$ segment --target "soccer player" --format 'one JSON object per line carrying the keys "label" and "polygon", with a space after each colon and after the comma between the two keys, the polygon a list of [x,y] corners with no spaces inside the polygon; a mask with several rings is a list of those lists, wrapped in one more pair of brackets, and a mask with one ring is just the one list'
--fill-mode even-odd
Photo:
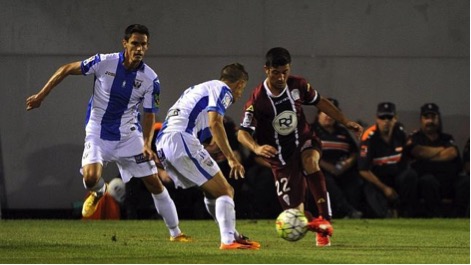
{"label": "soccer player", "polygon": [[290,75],[291,69],[291,55],[285,48],[277,47],[269,50],[266,55],[266,62],[264,67],[266,75],[265,81],[256,87],[245,106],[245,114],[237,137],[241,143],[257,155],[264,157],[270,164],[274,175],[278,198],[283,209],[296,208],[304,212],[304,202],[306,187],[306,182],[315,199],[319,213],[319,217],[312,220],[309,225],[310,229],[317,232],[316,246],[329,246],[333,229],[330,223],[330,212],[324,175],[320,169],[319,162],[321,151],[320,141],[311,133],[309,124],[306,120],[303,110],[302,105],[313,105],[359,135],[362,131],[362,126],[346,118],[341,111],[328,100],[322,97],[304,78]]}
{"label": "soccer player", "polygon": [[[86,133],[81,171],[85,188],[90,191],[89,197],[85,200],[82,211],[83,217],[90,217],[96,210],[98,201],[106,191],[107,185],[101,176],[104,164],[111,162],[116,162],[124,182],[128,182],[133,177],[141,178],[152,195],[157,212],[162,216],[170,232],[170,241],[190,241],[189,237],[182,233],[178,225],[179,221],[174,203],[158,177],[154,160],[155,154],[151,149],[151,144],[155,114],[159,108],[160,83],[157,74],[142,61],[149,45],[149,32],[146,26],[138,24],[134,24],[126,27],[122,44],[125,51],[109,54],[97,54],[83,61],[74,62],[61,66],[51,77],[39,92],[27,98],[26,103],[27,110],[38,108],[49,93],[65,78],[70,75],[94,75],[94,85],[93,94],[89,102],[86,123]],[[143,124],[141,128],[138,108],[142,101],[143,108]]]}
{"label": "soccer player", "polygon": [[203,190],[205,197],[204,201],[207,209],[219,225],[221,240],[220,249],[260,249],[260,243],[249,240],[236,231],[235,219],[234,190],[225,178],[218,165],[201,143],[212,136],[214,141],[227,159],[230,169],[229,177],[237,178],[244,178],[245,170],[236,157],[229,144],[223,122],[223,118],[228,107],[241,96],[248,80],[248,75],[244,68],[241,64],[236,63],[225,66],[221,71],[220,79],[205,82],[186,89],[178,100],[169,110],[162,128],[157,137],[156,149],[158,158],[177,187],[187,188],[198,186]]}

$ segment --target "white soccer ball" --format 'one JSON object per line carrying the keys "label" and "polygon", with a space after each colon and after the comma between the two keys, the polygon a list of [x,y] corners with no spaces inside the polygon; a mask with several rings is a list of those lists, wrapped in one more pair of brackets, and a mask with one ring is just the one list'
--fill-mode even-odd
{"label": "white soccer ball", "polygon": [[284,211],[277,217],[276,222],[276,229],[278,236],[288,241],[297,241],[303,238],[306,234],[308,230],[307,223],[308,225],[308,220],[302,212],[297,209],[288,209]]}
{"label": "white soccer ball", "polygon": [[121,178],[114,178],[109,182],[107,190],[107,193],[111,195],[117,202],[122,203],[124,202],[126,194],[125,188],[125,184],[122,180]]}

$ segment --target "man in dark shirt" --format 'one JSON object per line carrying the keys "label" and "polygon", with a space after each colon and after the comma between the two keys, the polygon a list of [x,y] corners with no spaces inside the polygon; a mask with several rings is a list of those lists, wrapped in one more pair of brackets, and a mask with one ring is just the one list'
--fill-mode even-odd
{"label": "man in dark shirt", "polygon": [[400,215],[404,217],[411,217],[415,215],[415,210],[417,203],[417,176],[416,172],[408,168],[407,159],[403,153],[407,140],[407,136],[402,127],[398,122],[397,118],[395,105],[390,102],[383,102],[378,105],[377,112],[376,124],[366,130],[363,135],[360,146],[360,153],[358,164],[360,174],[366,181],[364,190],[368,206],[368,210],[367,217],[378,218],[393,217],[393,210],[397,207]]}
{"label": "man in dark shirt", "polygon": [[459,171],[461,167],[459,150],[455,144],[453,136],[442,132],[442,123],[438,105],[434,103],[426,103],[421,108],[420,121],[421,125],[420,129],[411,134],[410,153],[414,160],[412,166],[419,175],[419,195],[425,202],[425,217],[439,217],[443,215],[442,203],[455,198],[455,190],[454,185],[457,181]]}

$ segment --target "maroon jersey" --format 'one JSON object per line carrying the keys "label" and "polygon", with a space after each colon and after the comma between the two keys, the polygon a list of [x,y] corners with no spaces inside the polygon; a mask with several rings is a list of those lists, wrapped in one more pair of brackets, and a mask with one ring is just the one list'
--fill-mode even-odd
{"label": "maroon jersey", "polygon": [[252,133],[254,138],[259,145],[270,145],[278,149],[278,155],[268,160],[273,167],[283,167],[289,159],[295,152],[299,152],[305,143],[313,137],[310,131],[310,126],[307,122],[303,110],[302,105],[314,105],[318,103],[320,99],[319,93],[314,89],[310,85],[304,78],[293,76],[289,76],[287,82],[287,86],[280,95],[274,97],[267,86],[266,81],[256,87],[245,105],[245,114],[241,125],[241,129]]}

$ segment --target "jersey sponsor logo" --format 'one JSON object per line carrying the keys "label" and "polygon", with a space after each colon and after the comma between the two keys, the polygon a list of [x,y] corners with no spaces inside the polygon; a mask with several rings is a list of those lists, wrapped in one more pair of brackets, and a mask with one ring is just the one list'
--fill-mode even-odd
{"label": "jersey sponsor logo", "polygon": [[300,91],[297,89],[293,89],[291,92],[291,94],[294,101],[295,99],[295,101],[300,99]]}
{"label": "jersey sponsor logo", "polygon": [[245,112],[244,118],[242,124],[243,127],[250,127],[251,124],[253,119],[253,113],[249,112]]}
{"label": "jersey sponsor logo", "polygon": [[134,156],[136,163],[139,164],[144,163],[149,161],[149,159],[145,157],[144,156],[143,154],[139,154],[139,155]]}
{"label": "jersey sponsor logo", "polygon": [[276,116],[273,121],[272,125],[277,133],[284,136],[288,135],[293,132],[296,128],[298,123],[297,117],[295,112],[291,111],[283,111],[283,112]]}
{"label": "jersey sponsor logo", "polygon": [[114,77],[116,76],[116,74],[108,71],[107,72],[106,70],[105,75],[108,75]]}
{"label": "jersey sponsor logo", "polygon": [[278,101],[274,101],[274,105],[276,106],[283,103],[284,102],[289,100],[289,98],[287,97],[284,98]]}

